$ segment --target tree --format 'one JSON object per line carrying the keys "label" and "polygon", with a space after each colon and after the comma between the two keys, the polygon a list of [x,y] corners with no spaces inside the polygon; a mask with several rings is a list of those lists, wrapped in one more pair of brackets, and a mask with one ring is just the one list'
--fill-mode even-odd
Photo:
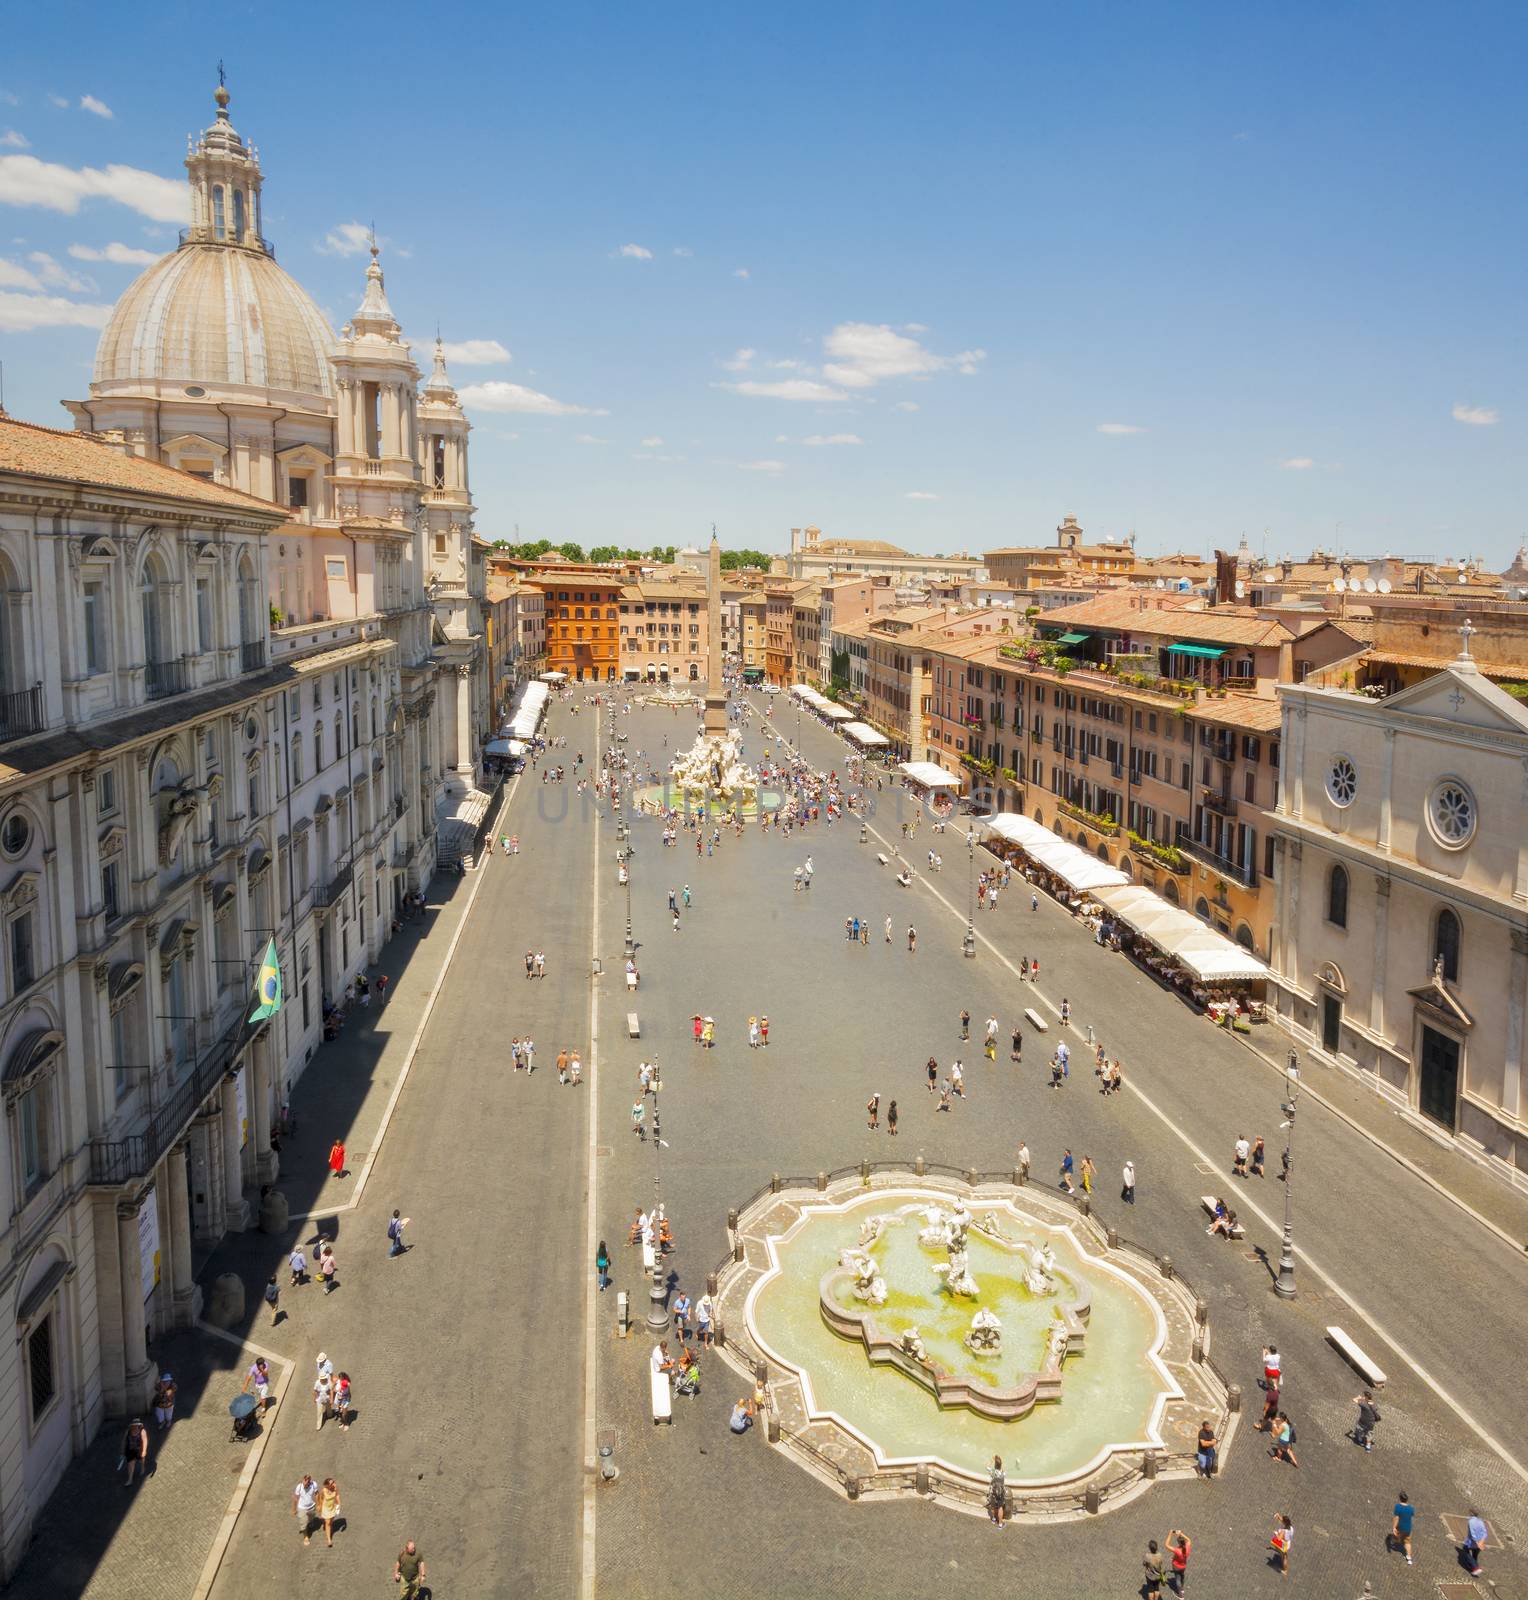
{"label": "tree", "polygon": [[582,546],[572,540],[562,542],[557,548],[566,559],[572,562],[583,563],[586,559]]}
{"label": "tree", "polygon": [[589,560],[596,564],[619,561],[623,559],[623,553],[619,546],[611,545],[600,545],[592,548],[589,553]]}
{"label": "tree", "polygon": [[745,568],[757,568],[767,571],[769,567],[771,558],[764,552],[747,549],[723,550],[720,559],[721,570],[729,571]]}

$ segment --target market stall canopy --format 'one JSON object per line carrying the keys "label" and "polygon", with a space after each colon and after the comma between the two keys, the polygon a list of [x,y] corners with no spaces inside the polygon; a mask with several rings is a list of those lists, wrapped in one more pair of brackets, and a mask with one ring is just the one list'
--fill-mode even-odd
{"label": "market stall canopy", "polygon": [[1270,971],[1260,959],[1186,911],[1135,885],[1124,889],[1105,889],[1097,897],[1113,917],[1125,924],[1166,955],[1179,962],[1204,982],[1245,982],[1266,979]]}
{"label": "market stall canopy", "polygon": [[548,683],[558,683],[566,681],[567,674],[559,670],[553,669],[540,674],[540,681]]}
{"label": "market stall canopy", "polygon": [[487,742],[483,747],[485,756],[513,756],[523,752],[525,746],[517,741],[507,738],[497,738]]}
{"label": "market stall canopy", "polygon": [[1090,892],[1110,887],[1128,886],[1130,881],[1127,875],[1034,821],[1016,813],[999,813],[988,821],[988,830],[1008,842],[1018,845],[1032,859],[1066,883],[1075,892]]}
{"label": "market stall canopy", "polygon": [[855,714],[847,708],[832,702],[824,700],[819,708],[823,715],[836,722],[847,722],[853,720]]}
{"label": "market stall canopy", "polygon": [[933,762],[924,761],[900,762],[897,770],[916,784],[922,787],[933,789],[958,790],[962,784],[962,779]]}
{"label": "market stall canopy", "polygon": [[842,731],[857,743],[868,748],[884,747],[891,741],[864,722],[855,721],[845,722]]}

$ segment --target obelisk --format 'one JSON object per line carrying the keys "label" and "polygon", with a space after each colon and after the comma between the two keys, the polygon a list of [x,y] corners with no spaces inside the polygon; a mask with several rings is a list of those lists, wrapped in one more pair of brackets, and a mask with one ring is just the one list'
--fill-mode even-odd
{"label": "obelisk", "polygon": [[721,584],[720,547],[714,527],[709,550],[707,613],[709,630],[707,676],[703,729],[705,735],[725,735],[728,729],[727,696],[723,680],[722,628],[720,588]]}

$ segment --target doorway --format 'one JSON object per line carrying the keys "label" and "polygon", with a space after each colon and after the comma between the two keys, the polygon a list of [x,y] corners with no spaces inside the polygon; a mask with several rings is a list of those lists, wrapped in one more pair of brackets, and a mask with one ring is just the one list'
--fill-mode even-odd
{"label": "doorway", "polygon": [[1341,998],[1328,994],[1322,996],[1321,1007],[1321,1036],[1323,1049],[1334,1056],[1339,1050],[1342,1007]]}
{"label": "doorway", "polygon": [[1419,1093],[1419,1108],[1424,1115],[1453,1131],[1456,1127],[1460,1048],[1458,1041],[1424,1026],[1422,1030]]}

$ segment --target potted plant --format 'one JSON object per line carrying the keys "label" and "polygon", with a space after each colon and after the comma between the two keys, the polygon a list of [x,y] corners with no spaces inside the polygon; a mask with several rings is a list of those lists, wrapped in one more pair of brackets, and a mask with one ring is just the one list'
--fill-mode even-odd
{"label": "potted plant", "polygon": [[270,627],[278,629],[284,625],[284,614],[279,606],[272,603],[269,609]]}

